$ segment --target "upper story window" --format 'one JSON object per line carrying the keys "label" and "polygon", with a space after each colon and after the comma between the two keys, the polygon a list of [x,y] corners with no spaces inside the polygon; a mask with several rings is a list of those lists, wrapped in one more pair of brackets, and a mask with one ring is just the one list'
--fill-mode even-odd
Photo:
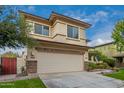
{"label": "upper story window", "polygon": [[49,27],[47,26],[42,25],[38,24],[35,24],[35,33],[38,34],[49,36]]}
{"label": "upper story window", "polygon": [[78,39],[78,28],[73,26],[69,26],[68,24],[67,29],[67,35],[68,37]]}

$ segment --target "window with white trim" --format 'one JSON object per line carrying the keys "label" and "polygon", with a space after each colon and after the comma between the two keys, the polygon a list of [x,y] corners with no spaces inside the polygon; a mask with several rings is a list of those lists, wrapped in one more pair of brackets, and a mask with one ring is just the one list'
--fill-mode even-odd
{"label": "window with white trim", "polygon": [[35,24],[35,33],[38,34],[49,36],[49,27],[47,26],[42,25],[38,24]]}
{"label": "window with white trim", "polygon": [[67,25],[67,36],[70,38],[78,39],[78,35],[79,37],[78,32],[78,28],[73,26]]}

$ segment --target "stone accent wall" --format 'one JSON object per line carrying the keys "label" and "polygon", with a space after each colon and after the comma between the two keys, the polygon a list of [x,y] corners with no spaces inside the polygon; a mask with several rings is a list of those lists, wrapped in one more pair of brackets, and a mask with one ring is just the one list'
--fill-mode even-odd
{"label": "stone accent wall", "polygon": [[17,61],[17,74],[23,73],[21,72],[21,68],[24,67],[26,70],[26,63],[24,58],[23,57],[19,58],[18,56]]}
{"label": "stone accent wall", "polygon": [[88,69],[89,62],[84,62],[84,70],[87,71]]}
{"label": "stone accent wall", "polygon": [[35,60],[27,60],[26,63],[27,73],[37,73],[37,61]]}

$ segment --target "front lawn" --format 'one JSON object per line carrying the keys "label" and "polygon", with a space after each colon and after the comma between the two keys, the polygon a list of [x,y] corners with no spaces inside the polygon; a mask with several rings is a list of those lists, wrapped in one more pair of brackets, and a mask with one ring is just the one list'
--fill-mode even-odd
{"label": "front lawn", "polygon": [[120,69],[119,71],[111,74],[105,74],[105,76],[106,76],[118,79],[123,80],[124,80],[124,69]]}
{"label": "front lawn", "polygon": [[0,82],[0,88],[46,88],[46,87],[43,83],[39,78],[34,78],[34,79],[20,80],[15,81],[11,82]]}

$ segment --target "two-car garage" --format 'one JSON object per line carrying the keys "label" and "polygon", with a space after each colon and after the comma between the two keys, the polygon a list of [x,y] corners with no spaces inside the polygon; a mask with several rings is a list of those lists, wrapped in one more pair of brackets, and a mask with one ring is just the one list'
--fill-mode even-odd
{"label": "two-car garage", "polygon": [[83,55],[75,54],[70,54],[64,53],[66,54],[62,53],[64,54],[60,53],[56,53],[46,52],[38,52],[37,55],[37,62],[38,60],[37,65],[37,69],[38,73],[49,73],[64,72],[78,71],[82,71],[83,69]]}
{"label": "two-car garage", "polygon": [[[32,53],[35,57],[35,61],[37,61],[36,64],[34,61],[28,65],[30,68],[29,70],[33,72],[34,71],[34,72],[41,73],[52,73],[65,72],[82,71],[84,70],[84,54],[86,50],[87,52],[87,48],[86,48],[82,46],[77,46],[73,45],[65,44],[50,42],[43,42],[42,40],[41,46],[37,47],[35,47],[32,51]],[[31,70],[33,69],[33,71]],[[34,65],[35,64],[35,67]],[[35,69],[35,71],[34,70]]]}

